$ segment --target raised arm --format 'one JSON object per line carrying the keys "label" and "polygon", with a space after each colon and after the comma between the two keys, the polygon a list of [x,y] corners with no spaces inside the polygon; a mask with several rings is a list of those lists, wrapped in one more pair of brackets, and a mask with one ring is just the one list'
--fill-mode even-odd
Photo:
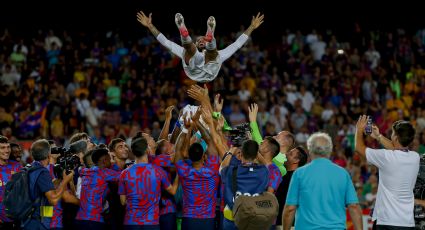
{"label": "raised arm", "polygon": [[394,150],[395,147],[394,146],[392,142],[392,141],[385,137],[381,134],[380,133],[379,128],[375,125],[373,125],[372,128],[372,132],[371,137],[377,140],[385,149]]}
{"label": "raised arm", "polygon": [[256,16],[252,16],[251,24],[248,28],[244,33],[245,34],[248,36],[250,36],[253,30],[257,29],[264,21],[264,14],[261,14],[259,11]]}
{"label": "raised arm", "polygon": [[177,44],[169,40],[153,25],[152,20],[152,13],[149,14],[149,16],[146,16],[143,11],[141,11],[137,13],[137,19],[143,26],[147,27],[154,36],[158,41],[175,55],[181,58],[183,57],[184,48]]}
{"label": "raised arm", "polygon": [[162,129],[158,139],[159,140],[165,139],[166,141],[168,138],[168,137],[170,126],[172,116],[172,112],[174,108],[173,104],[172,106],[167,107],[165,111],[165,121]]}
{"label": "raised arm", "polygon": [[248,107],[249,113],[249,117],[251,132],[253,140],[256,141],[260,146],[263,140],[261,135],[259,131],[258,125],[256,119],[257,121],[258,106],[255,102]]}
{"label": "raised arm", "polygon": [[215,113],[221,113],[223,107],[224,101],[224,100],[222,97],[220,100],[220,94],[216,94],[214,98],[214,108],[213,108]]}
{"label": "raised arm", "polygon": [[216,146],[212,139],[210,134],[206,128],[202,124],[199,120],[201,114],[202,113],[201,108],[202,107],[199,107],[195,114],[191,118],[198,130],[200,131],[202,138],[207,144],[208,145],[207,152],[210,155],[217,155],[217,151]]}
{"label": "raised arm", "polygon": [[149,29],[152,34],[156,37],[158,37],[159,33],[160,34],[162,33],[153,25],[152,20],[152,13],[149,13],[149,16],[146,16],[143,11],[141,11],[137,13],[137,19],[141,24]]}
{"label": "raised arm", "polygon": [[178,162],[179,160],[183,159],[183,158],[187,152],[188,151],[190,138],[191,130],[192,129],[189,124],[191,124],[186,120],[186,116],[185,114],[183,118],[185,122],[185,126],[180,133],[180,134],[177,139],[175,147],[175,152],[174,163]]}
{"label": "raised arm", "polygon": [[202,116],[206,124],[208,125],[211,136],[212,139],[217,149],[220,159],[222,159],[226,151],[226,146],[222,143],[222,139],[221,138],[217,132],[214,126],[213,120],[212,119],[212,115],[211,111],[208,110],[203,107],[201,108],[202,112]]}
{"label": "raised arm", "polygon": [[224,49],[219,51],[219,62],[223,62],[233,55],[236,51],[240,49],[248,40],[248,38],[251,34],[253,30],[257,29],[264,21],[264,14],[258,13],[257,15],[252,17],[251,24],[248,28],[235,42],[228,46]]}
{"label": "raised arm", "polygon": [[205,84],[203,89],[202,87],[201,87],[195,84],[193,86],[192,84],[187,92],[189,97],[193,98],[194,99],[199,102],[202,106],[212,112],[213,110],[213,108],[210,101],[208,88],[207,87]]}

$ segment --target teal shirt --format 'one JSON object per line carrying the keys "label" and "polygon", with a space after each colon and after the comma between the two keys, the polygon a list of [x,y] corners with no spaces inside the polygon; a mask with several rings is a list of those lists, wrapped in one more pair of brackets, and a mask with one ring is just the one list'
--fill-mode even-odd
{"label": "teal shirt", "polygon": [[294,173],[291,180],[286,201],[286,205],[292,205],[297,206],[295,221],[295,229],[299,230],[310,229],[346,229],[346,205],[358,203],[358,199],[349,173],[343,168],[333,163],[329,159],[323,158],[316,158],[311,163],[297,169]]}
{"label": "teal shirt", "polygon": [[[273,164],[275,164],[278,168],[281,173],[283,177],[286,173],[287,172],[285,167],[284,164],[285,163],[287,159],[285,154],[280,152],[274,159],[273,157]],[[251,132],[252,137],[254,141],[256,141],[260,146],[263,140],[263,139],[259,131],[259,129],[257,123],[258,122],[250,122]]]}

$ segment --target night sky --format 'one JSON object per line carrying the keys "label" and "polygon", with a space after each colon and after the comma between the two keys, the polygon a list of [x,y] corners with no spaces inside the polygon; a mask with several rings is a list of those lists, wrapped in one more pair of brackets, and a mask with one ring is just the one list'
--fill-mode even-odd
{"label": "night sky", "polygon": [[188,27],[204,31],[208,15],[215,15],[217,22],[216,34],[222,33],[237,32],[241,24],[248,26],[252,15],[259,11],[265,12],[265,21],[260,34],[276,38],[286,28],[301,29],[307,32],[312,28],[325,29],[329,28],[342,33],[348,33],[353,30],[354,22],[360,22],[363,28],[378,28],[384,30],[401,27],[411,30],[419,28],[425,28],[425,14],[419,11],[422,7],[409,4],[404,5],[392,4],[388,1],[383,3],[371,5],[372,1],[341,1],[332,3],[322,0],[313,2],[301,1],[258,0],[248,1],[242,6],[236,7],[239,1],[184,1],[136,0],[122,0],[118,1],[110,0],[100,1],[96,0],[52,1],[2,1],[0,16],[0,29],[6,28],[21,33],[31,33],[37,29],[43,29],[96,30],[119,29],[128,33],[139,33],[145,29],[138,24],[135,14],[139,10],[153,13],[154,23],[160,31],[167,33],[177,32],[174,23],[174,14],[179,11],[185,16],[185,20]]}

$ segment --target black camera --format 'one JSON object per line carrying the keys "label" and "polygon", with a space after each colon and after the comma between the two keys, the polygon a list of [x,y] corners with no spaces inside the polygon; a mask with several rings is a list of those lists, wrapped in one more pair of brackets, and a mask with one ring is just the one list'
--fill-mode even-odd
{"label": "black camera", "polygon": [[80,166],[80,159],[78,155],[69,149],[67,149],[63,147],[53,147],[51,150],[51,154],[57,154],[61,155],[58,158],[53,170],[56,177],[56,178],[63,179],[62,176],[63,171],[65,170],[66,174],[70,173],[72,171],[76,168]]}
{"label": "black camera", "polygon": [[242,146],[243,142],[249,139],[249,134],[251,131],[251,129],[249,123],[244,123],[234,127],[233,129],[228,131],[231,142],[233,146],[238,147]]}

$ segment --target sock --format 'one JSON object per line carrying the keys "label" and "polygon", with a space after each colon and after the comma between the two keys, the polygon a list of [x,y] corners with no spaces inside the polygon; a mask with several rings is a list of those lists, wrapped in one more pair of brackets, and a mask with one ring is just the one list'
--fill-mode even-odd
{"label": "sock", "polygon": [[214,35],[212,30],[210,30],[209,26],[207,32],[205,36],[205,40],[208,42],[210,42],[214,39]]}
{"label": "sock", "polygon": [[187,32],[186,36],[183,36],[183,34],[181,34],[181,41],[183,44],[187,44],[192,43],[192,39],[191,38],[188,34]]}
{"label": "sock", "polygon": [[211,41],[207,42],[206,47],[207,50],[215,50],[216,48],[216,40],[213,36]]}

